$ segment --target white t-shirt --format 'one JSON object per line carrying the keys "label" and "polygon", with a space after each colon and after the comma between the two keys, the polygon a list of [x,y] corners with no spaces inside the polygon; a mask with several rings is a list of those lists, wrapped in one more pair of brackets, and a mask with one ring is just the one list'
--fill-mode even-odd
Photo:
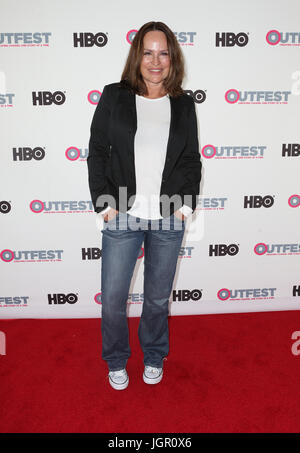
{"label": "white t-shirt", "polygon": [[[171,113],[170,99],[168,95],[155,99],[151,99],[136,95],[137,129],[135,136],[134,149],[136,184],[136,193],[134,202],[131,208],[127,211],[130,215],[146,219],[161,219],[159,199],[162,176],[165,163],[169,134]],[[192,209],[188,205],[184,205],[179,209],[186,217],[192,213]],[[111,208],[109,206],[98,214],[104,215]]]}

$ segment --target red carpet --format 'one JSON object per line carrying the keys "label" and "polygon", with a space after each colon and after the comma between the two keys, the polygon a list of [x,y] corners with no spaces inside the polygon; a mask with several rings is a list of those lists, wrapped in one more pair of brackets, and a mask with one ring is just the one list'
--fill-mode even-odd
{"label": "red carpet", "polygon": [[100,319],[51,320],[20,320],[0,321],[0,330],[6,334],[6,355],[0,355],[0,432],[5,433],[92,432],[113,433],[156,433],[271,432],[299,432],[300,428],[300,357],[292,354],[291,347],[295,340],[291,339],[292,332],[300,330],[300,311],[172,317],[170,321],[170,353],[165,365],[165,374],[161,383],[155,386],[146,385],[142,380],[142,356],[137,339],[138,318],[129,318],[132,354],[127,367],[130,378],[129,387],[123,391],[116,391],[110,388],[106,375],[106,366],[101,357]]}

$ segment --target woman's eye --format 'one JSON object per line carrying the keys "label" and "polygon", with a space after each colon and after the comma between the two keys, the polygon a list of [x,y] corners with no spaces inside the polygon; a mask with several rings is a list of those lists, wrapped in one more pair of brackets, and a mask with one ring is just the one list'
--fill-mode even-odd
{"label": "woman's eye", "polygon": [[[170,55],[167,53],[169,52],[163,52],[159,55],[166,56]],[[145,50],[144,55],[149,55],[152,53],[148,51],[146,51]]]}

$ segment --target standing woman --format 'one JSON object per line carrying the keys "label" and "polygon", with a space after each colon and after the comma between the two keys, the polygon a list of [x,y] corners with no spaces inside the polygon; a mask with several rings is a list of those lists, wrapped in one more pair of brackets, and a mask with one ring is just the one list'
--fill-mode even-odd
{"label": "standing woman", "polygon": [[143,25],[137,33],[132,43],[120,82],[106,85],[103,91],[92,120],[88,159],[89,185],[94,209],[103,219],[101,282],[102,302],[102,357],[107,363],[109,371],[109,382],[114,389],[124,390],[130,381],[125,367],[130,354],[126,308],[130,284],[136,262],[144,242],[144,298],[138,333],[139,340],[144,354],[144,366],[143,381],[148,384],[155,384],[161,381],[163,374],[163,360],[169,352],[168,305],[185,228],[186,218],[195,210],[201,177],[201,166],[198,141],[196,113],[193,99],[184,92],[181,86],[184,74],[183,55],[173,32],[163,22],[150,22]]}

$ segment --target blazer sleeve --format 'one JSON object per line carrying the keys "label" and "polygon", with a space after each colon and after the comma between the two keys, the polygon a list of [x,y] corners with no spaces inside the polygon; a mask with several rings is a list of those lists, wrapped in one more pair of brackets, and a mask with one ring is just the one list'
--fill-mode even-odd
{"label": "blazer sleeve", "polygon": [[188,135],[186,145],[182,157],[182,162],[185,182],[180,192],[187,197],[184,197],[184,204],[188,206],[194,211],[198,202],[198,197],[200,190],[201,173],[202,165],[200,158],[199,148],[198,133],[197,120],[194,101],[191,98],[191,106],[189,110],[188,121]]}
{"label": "blazer sleeve", "polygon": [[95,213],[96,212],[100,212],[106,208],[108,204],[105,201],[104,206],[98,207],[96,206],[97,198],[103,194],[107,194],[107,180],[105,174],[106,165],[108,157],[110,142],[108,133],[109,131],[110,113],[108,87],[105,86],[99,101],[95,110],[90,129],[89,151],[87,159],[88,173],[88,180],[91,197]]}

